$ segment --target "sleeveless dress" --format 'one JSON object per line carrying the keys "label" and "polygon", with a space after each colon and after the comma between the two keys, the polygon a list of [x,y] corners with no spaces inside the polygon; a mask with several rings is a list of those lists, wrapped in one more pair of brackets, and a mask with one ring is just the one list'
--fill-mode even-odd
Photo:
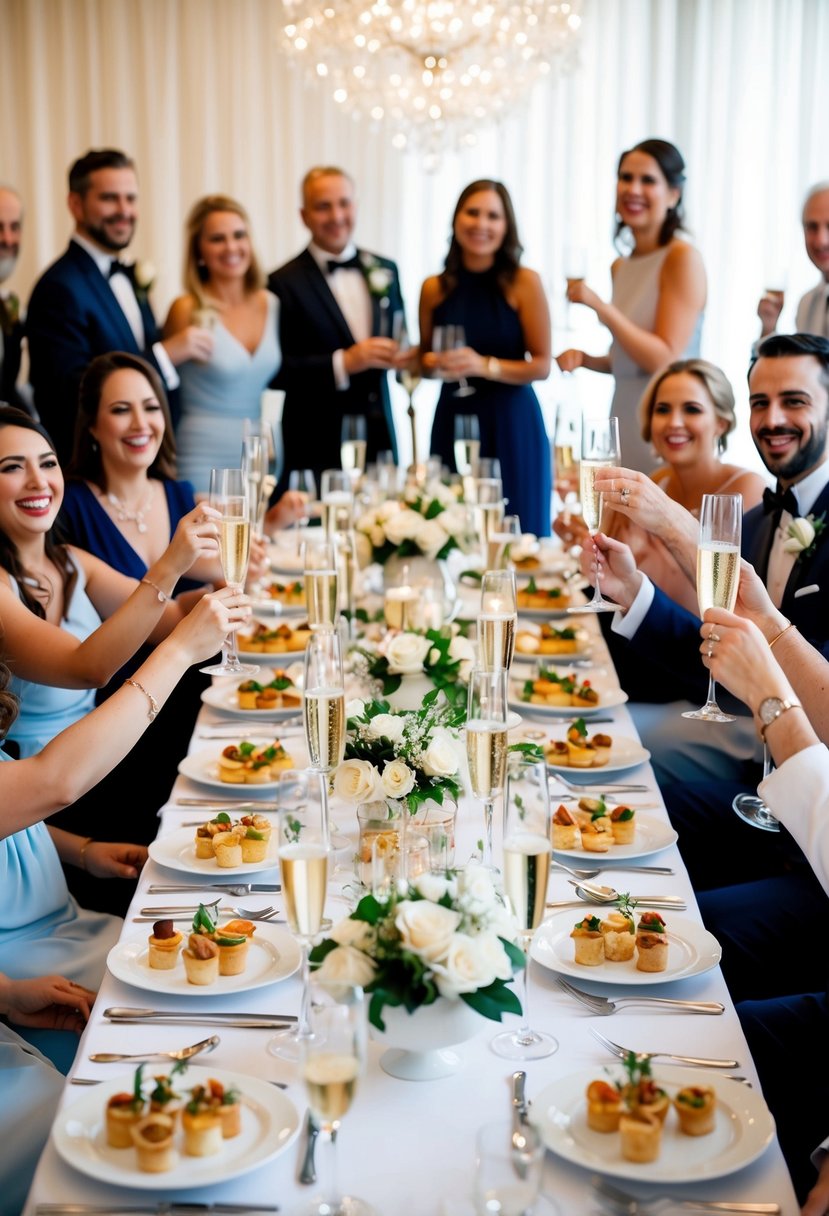
{"label": "sleeveless dress", "polygon": [[[641,369],[615,340],[610,347],[611,371],[615,378],[615,389],[610,412],[619,419],[621,462],[623,466],[647,473],[654,471],[659,462],[641,435],[638,411],[639,403],[652,374]],[[618,261],[614,275],[611,302],[635,325],[650,332],[654,331],[659,294],[660,277],[665,259],[674,242],[670,242],[651,253],[637,257],[630,256]],[[699,356],[703,314],[699,313],[690,341],[681,358],[690,358]]]}
{"label": "sleeveless dress", "polygon": [[[472,377],[468,379],[476,394],[463,398],[453,396],[458,383],[444,383],[435,411],[431,439],[431,452],[438,455],[454,470],[454,417],[460,414],[475,414],[479,418],[482,457],[498,457],[501,464],[504,494],[508,501],[508,512],[519,516],[523,530],[542,536],[550,534],[551,465],[550,444],[536,395],[530,385],[512,385]],[[434,309],[434,325],[463,324],[467,345],[482,354],[506,360],[524,360],[526,345],[518,314],[507,302],[497,281],[494,269],[474,273],[461,267],[457,288]]]}
{"label": "sleeveless dress", "polygon": [[267,313],[263,335],[256,350],[251,354],[217,319],[213,329],[214,351],[208,362],[191,360],[179,366],[181,415],[176,432],[179,474],[194,485],[197,492],[208,493],[211,467],[237,467],[240,459],[244,418],[258,420],[261,415],[261,395],[281,365],[278,331],[278,298],[268,291]]}

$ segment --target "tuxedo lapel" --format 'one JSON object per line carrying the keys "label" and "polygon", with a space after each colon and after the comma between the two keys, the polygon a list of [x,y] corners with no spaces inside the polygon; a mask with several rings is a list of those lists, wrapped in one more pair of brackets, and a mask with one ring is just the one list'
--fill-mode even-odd
{"label": "tuxedo lapel", "polygon": [[744,517],[742,555],[754,568],[764,583],[766,582],[769,558],[773,536],[773,519],[771,514],[766,514],[762,507],[756,507]]}
{"label": "tuxedo lapel", "polygon": [[97,304],[113,329],[117,331],[120,346],[113,344],[112,349],[122,349],[131,353],[142,354],[137,345],[131,326],[110,287],[93,260],[74,240],[70,245],[76,264]]}
{"label": "tuxedo lapel", "polygon": [[[829,536],[825,533],[817,540],[815,550],[809,558],[799,557],[794,564],[788,578],[781,605],[794,596],[795,592],[799,589],[815,582],[815,564],[821,556],[821,548],[823,543],[829,543]],[[809,514],[818,519],[823,513],[829,521],[829,485],[827,485],[819,496]]]}
{"label": "tuxedo lapel", "polygon": [[314,258],[306,249],[302,255],[303,269],[307,286],[316,300],[324,309],[330,320],[336,327],[340,339],[344,347],[349,347],[354,344],[355,339],[338,304],[329,287],[325,277]]}

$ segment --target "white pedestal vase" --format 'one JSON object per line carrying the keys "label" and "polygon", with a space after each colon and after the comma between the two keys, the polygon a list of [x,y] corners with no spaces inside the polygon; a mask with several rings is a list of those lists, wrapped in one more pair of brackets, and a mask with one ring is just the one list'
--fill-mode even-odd
{"label": "white pedestal vase", "polygon": [[427,1081],[454,1074],[462,1064],[462,1057],[453,1047],[473,1038],[487,1027],[487,1020],[469,1007],[464,1001],[439,998],[434,1004],[419,1007],[412,1015],[403,1007],[385,1007],[382,1016],[386,1028],[383,1033],[370,1025],[370,1037],[389,1047],[380,1058],[380,1064],[384,1071],[398,1079]]}

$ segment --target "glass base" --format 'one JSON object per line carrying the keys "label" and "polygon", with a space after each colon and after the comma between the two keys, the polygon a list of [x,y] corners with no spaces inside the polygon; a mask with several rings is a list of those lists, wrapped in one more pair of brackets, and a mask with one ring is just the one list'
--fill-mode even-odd
{"label": "glass base", "polygon": [[545,1058],[555,1053],[559,1047],[558,1041],[552,1036],[544,1032],[530,1031],[526,1036],[517,1031],[513,1032],[504,1031],[493,1038],[490,1043],[491,1050],[500,1057],[513,1060],[529,1060]]}
{"label": "glass base", "polygon": [[301,1055],[301,1042],[297,1028],[278,1031],[270,1040],[267,1045],[268,1053],[278,1058],[292,1062],[299,1062]]}
{"label": "glass base", "polygon": [[335,1199],[326,1199],[320,1196],[301,1206],[291,1209],[291,1216],[380,1216],[379,1212],[365,1201],[353,1196],[342,1196]]}
{"label": "glass base", "polygon": [[225,662],[218,664],[214,664],[198,669],[203,674],[207,674],[213,676],[227,676],[250,675],[256,674],[261,670],[258,666],[237,661],[237,663]]}
{"label": "glass base", "polygon": [[732,715],[726,714],[714,703],[708,703],[699,710],[683,712],[681,716],[686,719],[726,723],[735,721],[737,719]]}
{"label": "glass base", "polygon": [[453,392],[453,396],[459,398],[465,398],[475,394],[477,390],[473,387],[468,385],[463,385]]}
{"label": "glass base", "polygon": [[766,804],[757,795],[741,794],[735,797],[732,804],[732,808],[740,818],[753,827],[763,830],[774,832],[780,832],[780,823],[771,813]]}
{"label": "glass base", "polygon": [[574,606],[568,607],[567,612],[570,614],[581,614],[589,612],[612,612],[623,611],[621,606],[611,601],[602,598],[596,601],[590,601],[582,606]]}

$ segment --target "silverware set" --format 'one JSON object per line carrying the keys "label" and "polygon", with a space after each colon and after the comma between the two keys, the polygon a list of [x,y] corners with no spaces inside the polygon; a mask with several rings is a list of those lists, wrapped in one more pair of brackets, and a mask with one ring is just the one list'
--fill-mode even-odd
{"label": "silverware set", "polygon": [[104,1010],[104,1017],[111,1022],[125,1024],[145,1023],[166,1024],[183,1024],[256,1029],[283,1029],[297,1022],[296,1015],[265,1014],[230,1011],[172,1011],[125,1007],[110,1007]]}
{"label": "silverware set", "polygon": [[655,1216],[659,1212],[671,1213],[678,1211],[741,1214],[755,1216],[780,1216],[780,1206],[775,1203],[759,1203],[700,1200],[663,1195],[640,1199],[623,1190],[603,1177],[592,1176],[591,1183],[596,1197],[606,1210],[614,1216]]}
{"label": "silverware set", "polygon": [[592,1013],[603,1016],[611,1015],[621,1008],[633,1005],[674,1010],[680,1012],[691,1012],[703,1014],[718,1015],[723,1014],[725,1006],[720,1003],[648,996],[629,996],[613,999],[588,993],[572,984],[559,975],[555,975],[556,982],[564,991],[588,1008]]}

